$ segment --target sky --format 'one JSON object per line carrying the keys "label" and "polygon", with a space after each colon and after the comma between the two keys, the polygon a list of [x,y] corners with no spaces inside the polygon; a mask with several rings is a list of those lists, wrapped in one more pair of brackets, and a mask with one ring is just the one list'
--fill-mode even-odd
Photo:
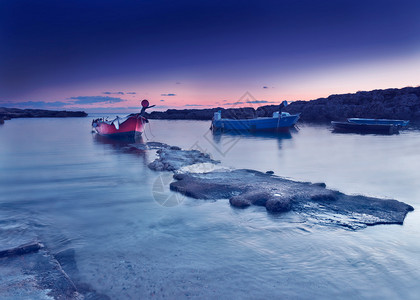
{"label": "sky", "polygon": [[66,1],[0,0],[0,107],[59,109],[82,109],[89,112],[138,110],[141,99],[148,99],[157,109],[222,107],[277,104],[284,100],[309,100],[333,94],[420,85],[420,1],[358,0],[279,0],[275,1],[191,0],[78,0]]}

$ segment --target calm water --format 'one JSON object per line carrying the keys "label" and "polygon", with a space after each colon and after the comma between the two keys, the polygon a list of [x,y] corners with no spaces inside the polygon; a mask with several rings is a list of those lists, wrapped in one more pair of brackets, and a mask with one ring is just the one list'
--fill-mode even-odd
{"label": "calm water", "polygon": [[327,126],[300,125],[300,130],[287,135],[212,135],[208,130],[209,122],[191,121],[151,121],[142,141],[158,141],[186,148],[202,148],[227,166],[265,171],[272,170],[278,175],[302,181],[325,182],[328,187],[348,193],[398,199],[413,206],[416,210],[409,214],[403,226],[393,225],[376,226],[353,232],[339,227],[317,225],[303,220],[293,212],[274,217],[266,213],[265,208],[253,207],[243,210],[231,208],[227,200],[207,201],[183,198],[181,204],[173,207],[162,206],[154,200],[153,185],[163,174],[147,169],[147,163],[154,159],[155,152],[128,153],[118,145],[98,139],[90,130],[91,117],[68,119],[15,119],[0,127],[0,245],[37,236],[54,253],[74,248],[80,280],[114,299],[168,298],[227,299],[252,298],[324,299],[329,298],[352,299],[358,298],[381,299],[420,299],[420,166],[420,130],[412,129],[393,136],[333,134]]}

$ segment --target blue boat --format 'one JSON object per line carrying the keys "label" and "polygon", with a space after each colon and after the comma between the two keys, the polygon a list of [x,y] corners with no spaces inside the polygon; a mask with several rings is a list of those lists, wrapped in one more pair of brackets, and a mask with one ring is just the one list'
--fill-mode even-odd
{"label": "blue boat", "polygon": [[301,114],[294,114],[292,115],[286,112],[274,112],[272,117],[265,117],[249,119],[225,119],[221,118],[221,111],[215,113],[212,122],[212,130],[233,131],[251,131],[249,132],[258,131],[283,131],[287,130],[295,125],[299,118]]}
{"label": "blue boat", "polygon": [[391,125],[403,127],[408,125],[410,121],[406,120],[402,120],[382,119],[376,119],[356,118],[347,118],[348,122],[360,124],[366,124],[385,125]]}

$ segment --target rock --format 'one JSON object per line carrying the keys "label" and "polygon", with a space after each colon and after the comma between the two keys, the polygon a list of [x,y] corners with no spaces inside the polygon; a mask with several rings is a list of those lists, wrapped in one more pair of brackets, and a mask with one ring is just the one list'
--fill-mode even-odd
{"label": "rock", "polygon": [[[400,89],[391,89],[367,91],[360,91],[356,93],[350,94],[331,95],[326,98],[321,98],[309,101],[294,101],[284,108],[284,111],[294,114],[301,112],[300,121],[307,122],[329,122],[333,120],[340,121],[351,117],[372,118],[388,118],[410,120],[420,120],[420,87],[408,87]],[[268,105],[259,107],[256,110],[250,107],[246,108],[233,108],[225,109],[220,107],[208,109],[191,109],[179,110],[171,109],[164,112],[152,112],[146,116],[151,119],[179,119],[210,120],[213,118],[214,112],[221,111],[223,118],[247,119],[257,117],[270,117],[274,112],[279,110],[279,105]]]}
{"label": "rock", "polygon": [[267,211],[274,213],[282,212],[286,212],[292,209],[292,203],[293,199],[289,197],[280,197],[275,195],[269,199],[266,203],[266,207]]}
{"label": "rock", "polygon": [[81,294],[79,294],[73,283],[63,271],[58,262],[44,249],[41,249],[37,252],[27,253],[24,257],[16,256],[5,257],[0,259],[0,268],[1,278],[0,276],[1,295],[2,299],[79,299],[83,299]]}
{"label": "rock", "polygon": [[187,196],[199,199],[229,199],[230,204],[235,207],[243,208],[253,205],[264,206],[268,212],[275,213],[293,211],[321,223],[332,223],[349,228],[355,229],[378,224],[402,224],[407,213],[413,210],[411,206],[398,201],[361,196],[350,196],[325,188],[325,184],[315,184],[293,181],[256,171],[240,169],[241,170],[218,170],[206,173],[177,174],[173,176],[177,181],[171,183],[170,188]]}
{"label": "rock", "polygon": [[0,125],[4,124],[4,119],[2,118],[0,118]]}
{"label": "rock", "polygon": [[148,167],[153,170],[158,171],[175,171],[180,169],[183,167],[200,163],[211,163],[216,164],[221,162],[217,161],[211,159],[209,155],[201,152],[197,150],[183,150],[178,147],[170,147],[168,148],[162,148],[157,151],[159,157],[149,164]]}
{"label": "rock", "polygon": [[328,122],[333,120],[342,121],[350,117],[373,118],[385,118],[400,119],[416,121],[420,120],[419,112],[420,108],[420,87],[408,87],[400,89],[395,89],[375,90],[367,92],[359,92],[352,94],[332,95],[327,98],[322,98],[310,101],[299,101],[293,102],[284,110],[291,113],[296,113],[301,112],[300,121],[315,122]]}
{"label": "rock", "polygon": [[31,242],[9,249],[0,251],[0,258],[4,257],[15,256],[36,252],[42,248],[44,248],[42,244],[38,242]]}
{"label": "rock", "polygon": [[274,174],[274,171],[269,170],[269,171],[264,172],[267,174],[271,174],[270,175]]}

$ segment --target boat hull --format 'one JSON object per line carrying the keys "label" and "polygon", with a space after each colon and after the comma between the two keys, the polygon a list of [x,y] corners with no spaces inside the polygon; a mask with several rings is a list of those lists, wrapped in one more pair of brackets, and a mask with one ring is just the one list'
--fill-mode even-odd
{"label": "boat hull", "polygon": [[278,117],[249,119],[221,119],[212,121],[212,128],[215,129],[238,131],[281,131],[286,130],[291,127],[295,125],[298,120],[300,115],[299,114],[282,117]]}
{"label": "boat hull", "polygon": [[332,121],[331,124],[332,125],[334,130],[338,132],[344,132],[363,133],[386,134],[393,134],[398,133],[398,128],[396,125],[390,124],[363,124],[348,122],[340,122]]}
{"label": "boat hull", "polygon": [[353,123],[362,124],[389,125],[402,126],[406,126],[410,123],[409,122],[408,120],[402,120],[382,119],[375,119],[357,118],[349,118],[348,121],[349,122]]}
{"label": "boat hull", "polygon": [[100,135],[113,138],[129,138],[141,135],[144,129],[145,124],[147,121],[144,117],[136,115],[128,117],[124,122],[117,125],[113,124],[108,124],[110,123],[100,120],[95,120],[92,125],[93,125],[95,131]]}

